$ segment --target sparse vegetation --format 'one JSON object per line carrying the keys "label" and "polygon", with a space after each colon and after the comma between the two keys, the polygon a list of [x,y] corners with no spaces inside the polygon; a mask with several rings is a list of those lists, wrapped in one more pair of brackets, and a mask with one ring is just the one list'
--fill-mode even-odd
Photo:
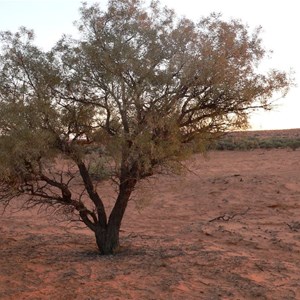
{"label": "sparse vegetation", "polygon": [[296,150],[300,147],[300,137],[295,137],[265,136],[251,136],[251,134],[246,135],[235,135],[233,132],[224,136],[219,139],[212,142],[208,147],[211,150],[242,150],[265,149],[274,149],[285,148],[289,149]]}

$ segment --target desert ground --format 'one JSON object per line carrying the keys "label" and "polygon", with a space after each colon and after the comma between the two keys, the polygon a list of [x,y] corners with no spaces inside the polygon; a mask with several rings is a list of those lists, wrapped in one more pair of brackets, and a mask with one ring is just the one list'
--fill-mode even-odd
{"label": "desert ground", "polygon": [[[55,215],[50,216],[36,211],[16,211],[12,205],[0,219],[0,299],[73,299],[140,299],[296,299],[300,299],[300,150],[283,149],[269,150],[258,149],[251,151],[229,151],[209,152],[206,157],[198,153],[186,162],[188,171],[180,175],[158,175],[140,186],[129,206],[122,225],[120,252],[113,256],[99,256],[92,232],[77,224],[58,221]],[[110,187],[104,184],[99,191],[106,195],[106,206],[112,206]]]}

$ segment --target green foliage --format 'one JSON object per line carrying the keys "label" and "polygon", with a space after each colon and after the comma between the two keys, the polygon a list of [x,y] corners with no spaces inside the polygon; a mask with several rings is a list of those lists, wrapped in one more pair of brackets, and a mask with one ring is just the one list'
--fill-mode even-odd
{"label": "green foliage", "polygon": [[108,158],[104,156],[99,156],[98,152],[94,152],[87,157],[88,164],[88,168],[90,175],[93,180],[99,181],[108,180],[112,174],[111,166],[109,164]]}

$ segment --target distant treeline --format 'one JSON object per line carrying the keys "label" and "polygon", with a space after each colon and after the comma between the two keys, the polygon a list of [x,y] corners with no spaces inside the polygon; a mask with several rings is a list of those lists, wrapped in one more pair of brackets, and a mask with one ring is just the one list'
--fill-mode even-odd
{"label": "distant treeline", "polygon": [[210,150],[240,150],[265,149],[288,148],[295,150],[300,148],[300,136],[291,137],[285,136],[254,136],[246,135],[244,136],[232,133],[224,136],[221,138],[213,142],[209,147]]}

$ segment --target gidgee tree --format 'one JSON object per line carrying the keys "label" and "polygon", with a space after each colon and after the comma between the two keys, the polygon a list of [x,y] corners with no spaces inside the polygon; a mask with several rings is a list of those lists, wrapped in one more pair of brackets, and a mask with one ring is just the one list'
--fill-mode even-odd
{"label": "gidgee tree", "polygon": [[[163,8],[155,1],[147,8],[138,0],[110,0],[105,11],[97,5],[89,6],[85,4],[81,7],[81,18],[77,23],[80,39],[65,36],[47,53],[34,45],[33,33],[25,28],[16,33],[2,32],[1,36],[2,50],[0,58],[0,201],[6,206],[14,198],[22,197],[27,207],[42,205],[62,209],[64,214],[75,214],[94,234],[101,254],[112,254],[118,249],[120,226],[130,197],[138,182],[157,171],[176,167],[179,161],[209,140],[226,130],[246,127],[249,112],[257,108],[269,109],[271,96],[275,93],[285,94],[291,82],[285,73],[273,70],[266,74],[259,73],[257,67],[266,54],[261,42],[259,29],[252,33],[238,20],[225,21],[218,15],[211,15],[196,23],[188,19],[177,17],[171,9]],[[102,183],[94,176],[96,164],[99,172],[108,176],[117,186],[118,191],[113,208],[108,216],[97,185]]]}

